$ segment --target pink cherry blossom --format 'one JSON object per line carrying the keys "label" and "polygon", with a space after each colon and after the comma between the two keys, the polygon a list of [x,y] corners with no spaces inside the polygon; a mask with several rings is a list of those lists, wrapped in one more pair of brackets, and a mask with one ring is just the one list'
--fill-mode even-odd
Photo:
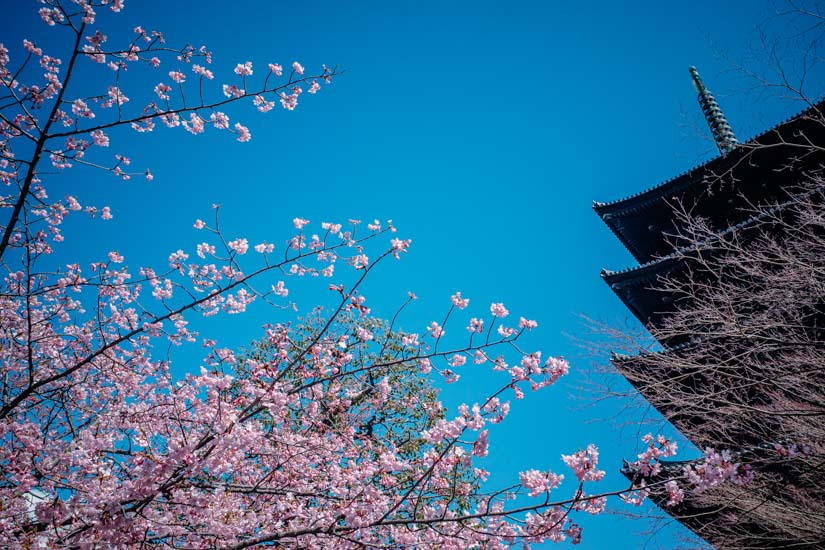
{"label": "pink cherry blossom", "polygon": [[516,330],[510,327],[507,327],[503,325],[499,325],[497,329],[497,333],[504,338],[508,338],[516,334]]}
{"label": "pink cherry blossom", "polygon": [[[14,100],[0,106],[4,156],[0,160],[0,179],[8,190],[2,201],[21,210],[6,220],[8,239],[0,248],[5,275],[0,278],[0,325],[7,337],[1,340],[0,460],[5,476],[0,491],[0,547],[131,547],[142,544],[189,548],[287,545],[323,548],[337,545],[418,548],[491,548],[581,538],[571,515],[601,513],[605,499],[581,492],[575,483],[563,494],[562,477],[548,470],[527,469],[498,488],[482,486],[492,475],[477,462],[493,452],[487,425],[503,423],[511,409],[502,396],[545,387],[569,370],[563,358],[547,359],[514,341],[521,331],[499,326],[501,337],[482,337],[484,321],[472,317],[466,331],[445,330],[470,303],[457,291],[438,318],[419,335],[399,329],[414,324],[399,311],[414,306],[415,293],[386,321],[372,316],[361,282],[384,272],[376,266],[407,251],[412,241],[387,222],[322,223],[316,234],[306,229],[310,221],[296,217],[282,254],[262,238],[228,237],[218,204],[213,205],[214,222],[194,221],[203,241],[171,247],[158,268],[143,266],[131,271],[120,252],[74,246],[93,260],[80,263],[63,244],[62,222],[77,211],[108,221],[106,231],[124,231],[108,206],[98,206],[81,170],[104,170],[123,179],[153,173],[142,167],[130,172],[130,159],[119,149],[153,137],[156,123],[200,135],[210,125],[248,142],[250,131],[227,115],[250,95],[257,111],[272,111],[277,97],[291,111],[306,88],[312,95],[336,73],[332,68],[310,77],[296,61],[288,83],[272,84],[284,69],[274,63],[256,80],[251,61],[234,67],[241,86],[212,82],[211,53],[204,47],[166,45],[162,33],[138,26],[128,33],[76,35],[70,31],[108,24],[94,9],[123,10],[123,0],[48,0],[38,12],[47,26],[64,27],[43,43],[68,52],[65,60],[45,55],[30,39],[23,43],[18,66],[12,67],[8,49],[0,44],[0,84]],[[727,452],[707,452],[704,460],[693,463],[676,486],[664,485],[674,502],[683,486],[744,482],[748,473]],[[455,413],[437,399],[438,383],[458,383],[469,357],[495,386]],[[234,331],[216,322],[265,303],[279,309],[275,323],[254,334],[255,320],[242,325],[252,344],[242,352],[226,346]],[[294,275],[303,300],[319,276],[341,278],[321,284],[327,307],[296,320],[284,278]],[[601,479],[595,446],[563,458],[583,482]],[[650,440],[657,452],[647,456],[649,465],[674,448],[669,440]],[[182,362],[176,348],[195,342],[201,357]],[[122,137],[121,127],[142,133],[117,143],[118,155],[101,150]],[[165,83],[137,63],[171,68]],[[493,317],[504,318],[508,311],[499,303],[491,305]],[[532,330],[537,324],[521,317],[518,329]],[[186,63],[198,80],[186,84]],[[187,173],[183,164],[165,178]],[[214,149],[231,160],[232,150]]]}
{"label": "pink cherry blossom", "polygon": [[239,98],[245,96],[245,90],[240,88],[236,85],[231,85],[223,84],[222,87],[223,94],[228,98]]}
{"label": "pink cherry blossom", "polygon": [[114,104],[121,106],[128,102],[129,98],[125,96],[119,88],[115,86],[110,86],[108,89],[107,94],[110,98],[108,102],[101,104],[105,106],[110,106]]}
{"label": "pink cherry blossom", "polygon": [[186,77],[185,76],[182,72],[176,71],[169,71],[169,77],[175,82],[180,84],[181,83],[185,82]]}
{"label": "pink cherry blossom", "polygon": [[85,102],[80,99],[76,99],[72,104],[72,112],[77,116],[83,118],[90,118],[90,119],[95,117],[94,113],[90,110]]}
{"label": "pink cherry blossom", "polygon": [[210,114],[210,122],[212,122],[215,128],[220,129],[225,129],[229,128],[229,118],[224,112],[216,111]]}
{"label": "pink cherry blossom", "polygon": [[373,333],[367,329],[362,327],[358,327],[356,331],[356,336],[359,340],[363,342],[367,342],[373,339],[374,337]]}
{"label": "pink cherry blossom", "polygon": [[404,346],[417,347],[420,345],[419,340],[419,335],[416,333],[409,334],[404,334],[401,339],[402,345]]}
{"label": "pink cherry blossom", "polygon": [[288,296],[289,291],[285,286],[283,281],[278,281],[277,284],[272,287],[272,292],[279,296],[284,297]]}
{"label": "pink cherry blossom", "polygon": [[438,339],[444,335],[444,331],[440,325],[434,321],[428,325],[427,329],[430,335],[434,338]]}
{"label": "pink cherry blossom", "polygon": [[477,333],[481,334],[483,332],[484,324],[484,320],[473,317],[470,320],[467,330],[472,333]]}
{"label": "pink cherry blossom", "polygon": [[194,73],[207,79],[211,81],[214,77],[213,72],[197,64],[193,64],[192,69]]}
{"label": "pink cherry blossom", "polygon": [[678,483],[674,480],[670,480],[665,483],[665,488],[668,494],[667,506],[673,506],[677,505],[683,501],[685,495],[684,490],[679,487]]}
{"label": "pink cherry blossom", "polygon": [[406,253],[411,245],[411,239],[404,240],[395,238],[391,240],[391,244],[393,256],[397,259],[400,257],[400,253]]}
{"label": "pink cherry blossom", "polygon": [[562,459],[574,472],[577,478],[581,481],[600,481],[604,476],[606,472],[597,469],[599,455],[598,450],[592,443],[584,450],[580,450],[570,455],[562,455]]}
{"label": "pink cherry blossom", "polygon": [[109,139],[107,135],[101,130],[95,130],[90,134],[94,144],[100,146],[105,147],[109,147]]}
{"label": "pink cherry blossom", "polygon": [[230,241],[227,245],[233,251],[240,255],[246,254],[248,247],[248,242],[246,238],[241,238]]}
{"label": "pink cherry blossom", "polygon": [[205,242],[197,245],[196,249],[197,255],[201,258],[206,258],[207,255],[214,255],[216,251],[215,246]]}
{"label": "pink cherry blossom", "polygon": [[461,296],[461,292],[457,292],[451,296],[451,300],[453,304],[457,309],[462,310],[466,308],[469,304],[469,299],[463,298]]}
{"label": "pink cherry blossom", "polygon": [[494,303],[490,305],[490,310],[494,317],[504,318],[509,315],[509,311],[504,307],[503,303]]}
{"label": "pink cherry blossom", "polygon": [[241,64],[236,65],[234,71],[236,75],[243,76],[250,76],[253,74],[252,65],[253,64],[249,61]]}
{"label": "pink cherry blossom", "polygon": [[168,84],[160,83],[155,86],[154,91],[160,99],[169,100],[171,96],[167,93],[172,89]]}
{"label": "pink cherry blossom", "polygon": [[27,52],[31,53],[36,56],[42,56],[43,54],[42,49],[35,46],[36,45],[27,39],[24,39],[23,42],[24,48]]}
{"label": "pink cherry blossom", "polygon": [[484,457],[488,455],[489,451],[488,430],[483,430],[473,444],[472,449],[472,456]]}
{"label": "pink cherry blossom", "polygon": [[332,223],[328,222],[322,222],[321,227],[325,230],[333,234],[336,234],[340,232],[342,228],[341,224]]}
{"label": "pink cherry blossom", "polygon": [[203,133],[205,129],[205,121],[198,113],[192,112],[190,115],[188,120],[181,122],[185,129],[194,135]]}
{"label": "pink cherry blossom", "polygon": [[520,481],[523,487],[529,491],[528,496],[535,497],[547,492],[559,486],[564,479],[564,475],[558,475],[550,471],[544,472],[534,469],[530,469],[519,473]]}
{"label": "pink cherry blossom", "polygon": [[248,129],[248,128],[244,126],[239,123],[235,123],[234,127],[238,134],[237,141],[242,142],[247,142],[251,140],[251,134]]}
{"label": "pink cherry blossom", "polygon": [[256,95],[253,101],[254,104],[259,111],[263,113],[268,112],[273,109],[275,105],[275,101],[267,101],[264,97],[260,95]]}

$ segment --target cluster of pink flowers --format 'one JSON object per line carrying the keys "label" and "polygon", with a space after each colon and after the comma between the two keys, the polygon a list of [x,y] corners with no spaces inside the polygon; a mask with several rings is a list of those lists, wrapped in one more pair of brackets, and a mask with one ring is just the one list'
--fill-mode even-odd
{"label": "cluster of pink flowers", "polygon": [[675,456],[678,448],[676,442],[659,435],[655,439],[652,434],[647,434],[641,440],[648,445],[642,453],[638,454],[637,459],[634,464],[643,477],[649,477],[657,475],[661,470],[660,459]]}
{"label": "cluster of pink flowers", "polygon": [[476,318],[474,317],[470,319],[467,329],[469,332],[481,334],[483,332],[484,322],[482,319]]}
{"label": "cluster of pink flowers", "polygon": [[[703,458],[683,466],[681,478],[666,479],[662,486],[667,497],[666,506],[674,506],[680,504],[685,498],[686,488],[698,494],[724,483],[734,483],[740,485],[746,485],[752,481],[753,473],[749,465],[742,465],[733,461],[731,453],[727,450],[719,451],[709,448],[704,451]],[[653,487],[648,485],[647,480],[663,473],[661,459],[674,456],[677,450],[677,443],[661,435],[655,436],[648,434],[641,439],[648,445],[632,465],[642,478],[636,482],[634,492],[620,496],[624,501],[638,506],[649,496]]]}
{"label": "cluster of pink flowers", "polygon": [[685,494],[683,489],[679,487],[679,484],[674,480],[670,480],[663,484],[668,494],[667,506],[674,506],[680,504],[684,499]]}
{"label": "cluster of pink flowers", "polygon": [[730,451],[719,451],[709,448],[704,451],[703,460],[697,464],[689,465],[684,468],[684,475],[693,486],[696,492],[702,492],[728,481],[742,485],[749,483],[752,479],[753,475],[752,471],[748,465],[742,465],[733,461]]}
{"label": "cluster of pink flowers", "polygon": [[242,142],[247,142],[251,140],[251,134],[248,129],[248,128],[244,126],[239,123],[235,123],[234,127],[238,134],[237,141]]}
{"label": "cluster of pink flowers", "polygon": [[299,86],[293,86],[290,94],[283,92],[279,92],[280,101],[283,108],[290,111],[294,110],[297,106],[299,97],[302,92],[302,88]]}
{"label": "cluster of pink flowers", "polygon": [[523,487],[529,491],[528,496],[535,497],[548,492],[553,489],[559,486],[563,480],[565,476],[556,474],[550,471],[544,472],[534,469],[530,469],[519,474],[520,481]]}
{"label": "cluster of pink flowers", "polygon": [[503,303],[493,303],[490,307],[490,311],[494,317],[503,318],[509,315],[509,311],[505,308]]}
{"label": "cluster of pink flowers", "polygon": [[577,451],[571,455],[563,455],[562,458],[566,465],[572,469],[577,478],[581,481],[600,481],[605,475],[605,471],[597,469],[599,455],[598,450],[594,445],[590,444],[586,449]]}
{"label": "cluster of pink flowers", "polygon": [[84,118],[88,118],[90,119],[95,117],[94,113],[90,110],[87,103],[80,99],[76,99],[72,104],[72,113],[79,117]]}
{"label": "cluster of pink flowers", "polygon": [[250,76],[253,74],[252,63],[249,61],[245,62],[245,63],[237,65],[234,70],[235,74],[242,76]]}
{"label": "cluster of pink flowers", "polygon": [[259,253],[264,254],[272,253],[274,250],[274,245],[270,243],[267,243],[259,243],[254,246],[254,250]]}
{"label": "cluster of pink flowers", "polygon": [[256,95],[253,100],[253,103],[258,110],[263,113],[268,112],[274,108],[275,104],[273,101],[267,101],[264,97],[260,95]]}
{"label": "cluster of pink flowers", "polygon": [[462,310],[466,308],[469,304],[469,299],[461,297],[461,292],[457,292],[451,296],[451,300],[453,304],[457,309]]}
{"label": "cluster of pink flowers", "polygon": [[214,79],[214,74],[209,70],[204,67],[197,64],[193,64],[192,70],[195,74],[210,80]]}
{"label": "cluster of pink flowers", "polygon": [[230,241],[227,245],[229,248],[238,254],[243,255],[248,251],[248,240],[244,238],[240,238]]}
{"label": "cluster of pink flowers", "polygon": [[[519,495],[546,496],[560,487],[564,477],[545,469],[524,469],[515,487],[485,496],[476,489],[490,474],[474,462],[490,453],[489,425],[504,421],[511,407],[501,396],[513,390],[517,399],[554,383],[570,369],[566,360],[528,350],[522,341],[538,322],[520,316],[517,327],[498,324],[511,312],[500,302],[490,304],[491,325],[476,317],[456,321],[471,301],[456,291],[442,323],[431,322],[423,334],[395,333],[373,318],[359,284],[381,260],[406,253],[412,241],[397,237],[391,221],[367,223],[367,236],[360,236],[359,220],[349,220],[349,227],[325,221],[314,234],[307,219],[296,217],[281,259],[266,241],[253,245],[244,237],[227,239],[220,229],[216,204],[214,224],[196,220],[202,243],[173,251],[162,271],[142,266],[133,277],[117,249],[87,267],[75,262],[37,264],[63,240],[59,225],[74,211],[112,220],[111,208],[83,205],[74,195],[49,200],[41,162],[66,170],[77,164],[99,166],[124,179],[151,171],[129,172],[129,157],[107,153],[119,125],[150,133],[158,122],[196,134],[218,128],[249,142],[251,131],[218,109],[250,95],[259,112],[272,111],[277,97],[286,110],[294,109],[305,86],[312,95],[335,74],[331,69],[310,77],[296,61],[286,82],[271,84],[284,68],[272,63],[257,87],[251,61],[234,67],[241,84],[222,84],[223,98],[211,104],[191,100],[192,89],[212,84],[211,55],[204,47],[168,48],[161,33],[138,27],[121,48],[101,32],[79,37],[82,47],[65,63],[27,40],[21,48],[41,66],[44,80],[29,85],[14,81],[7,49],[0,44],[0,82],[16,99],[1,107],[0,132],[6,152],[28,132],[47,143],[41,159],[0,158],[0,179],[18,194],[5,200],[20,203],[25,215],[9,220],[8,241],[0,247],[6,274],[0,283],[0,323],[10,336],[0,342],[4,372],[0,413],[0,467],[9,474],[1,490],[0,547],[129,546],[140,540],[186,547],[281,544],[322,548],[350,538],[370,547],[391,543],[411,547],[499,547],[517,542],[581,540],[581,529],[568,517],[574,512],[601,513],[605,499],[578,490],[555,505],[546,498],[522,508],[507,509]],[[242,315],[256,300],[288,308],[289,290],[280,276],[330,276],[344,263],[351,279],[329,283],[329,298],[340,301],[327,323],[310,337],[289,324],[266,327],[266,356],[243,356],[190,329],[189,316]],[[400,380],[424,373],[454,384],[462,370],[485,364],[502,380],[498,391],[449,418],[424,379],[420,394],[398,396]],[[47,26],[92,24],[101,5],[120,12],[123,0],[73,0],[71,7],[49,0],[39,13]],[[727,480],[743,482],[748,474],[723,453],[711,453],[684,474],[701,488]],[[91,96],[63,98],[60,93],[77,56],[91,59],[104,74],[103,87]],[[152,353],[199,340],[206,350],[202,369],[176,381],[170,374],[168,357],[153,358]],[[154,85],[154,101],[135,107],[142,95],[125,96],[121,74],[136,62],[157,70],[163,62],[165,81]],[[595,445],[561,457],[581,483],[602,480]],[[670,443],[661,441],[638,462],[651,473],[658,459],[670,452]],[[402,439],[394,436],[396,418],[415,426]],[[42,112],[61,131],[43,136]],[[685,497],[677,483],[666,487],[674,503]],[[446,329],[450,322],[468,327],[468,332]],[[374,355],[389,364],[364,362]]]}

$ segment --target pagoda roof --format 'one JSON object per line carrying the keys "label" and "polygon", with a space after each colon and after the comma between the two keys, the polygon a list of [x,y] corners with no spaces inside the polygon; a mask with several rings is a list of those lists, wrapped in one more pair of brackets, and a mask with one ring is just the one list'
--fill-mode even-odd
{"label": "pagoda roof", "polygon": [[[716,242],[732,234],[751,231],[780,212],[804,199],[822,192],[825,187],[821,185],[809,191],[796,195],[781,203],[749,217],[701,242],[679,248],[668,254],[638,265],[616,271],[603,269],[601,273],[602,278],[644,326],[657,326],[662,317],[673,310],[675,301],[665,293],[653,287],[659,278],[682,270],[691,258],[691,254],[710,247]],[[669,342],[669,347],[682,342]]]}
{"label": "pagoda roof", "polygon": [[[664,182],[640,192],[608,203],[594,202],[593,207],[595,211],[636,259],[643,263],[668,252],[672,247],[667,238],[667,234],[674,234],[676,227],[673,213],[674,203],[679,200],[695,208],[694,212],[724,227],[740,222],[729,217],[741,209],[736,207],[766,200],[781,200],[783,188],[798,182],[806,173],[820,169],[825,162],[825,153],[807,148],[808,139],[825,139],[825,127],[821,122],[821,110],[825,109],[825,101],[821,101],[769,129],[728,153],[719,155]],[[743,181],[744,185],[733,185],[737,181]],[[788,177],[789,172],[796,175],[792,178]]]}
{"label": "pagoda roof", "polygon": [[[724,339],[698,336],[674,347],[662,350],[641,350],[635,355],[613,354],[610,360],[616,371],[626,379],[648,403],[698,447],[738,444],[757,445],[760,441],[777,437],[778,425],[768,418],[755,425],[735,407],[736,400],[724,392],[730,391],[737,396],[744,395],[751,405],[766,403],[777,396],[761,385],[753,385],[734,375],[740,357],[735,348],[721,355],[713,351],[703,357],[684,357],[683,353],[715,346],[726,348]],[[713,365],[720,362],[725,363],[732,376],[709,373],[704,365]],[[703,405],[688,412],[683,403],[694,399]]]}
{"label": "pagoda roof", "polygon": [[601,277],[610,287],[625,305],[644,326],[657,325],[661,320],[662,315],[672,310],[672,304],[668,303],[669,297],[666,293],[657,290],[653,287],[659,278],[680,270],[680,264],[684,261],[674,254],[672,257],[664,258],[635,267],[616,272],[602,269]]}

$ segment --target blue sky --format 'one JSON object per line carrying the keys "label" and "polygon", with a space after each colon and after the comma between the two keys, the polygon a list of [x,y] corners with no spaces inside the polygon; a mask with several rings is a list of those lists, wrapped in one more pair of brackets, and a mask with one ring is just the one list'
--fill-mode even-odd
{"label": "blue sky", "polygon": [[[165,32],[170,45],[205,43],[215,54],[212,68],[220,81],[229,81],[235,63],[301,62],[311,71],[326,63],[347,71],[314,97],[303,96],[298,110],[260,115],[249,105],[229,113],[250,127],[254,140],[246,145],[214,130],[198,137],[163,128],[148,137],[130,132],[112,135],[138,166],[151,166],[155,182],[120,182],[110,176],[83,171],[81,197],[112,206],[116,218],[102,232],[97,224],[68,225],[66,256],[121,250],[130,265],[162,264],[170,251],[200,242],[191,222],[209,216],[211,203],[222,204],[222,224],[229,234],[281,243],[296,215],[312,220],[391,219],[414,246],[403,260],[381,270],[365,289],[376,314],[390,316],[411,290],[421,297],[402,322],[411,330],[421,330],[430,320],[442,318],[451,294],[460,289],[480,314],[491,301],[503,301],[513,313],[537,319],[541,325],[529,345],[572,360],[575,371],[567,381],[515,404],[510,420],[491,434],[491,455],[483,465],[493,472],[491,483],[508,483],[524,467],[564,469],[558,456],[593,442],[600,446],[608,477],[604,490],[621,486],[620,459],[636,455],[636,419],[618,400],[585,407],[592,399],[579,388],[591,364],[569,337],[588,337],[578,314],[620,324],[630,315],[598,276],[602,267],[617,269],[633,265],[630,257],[590,208],[592,200],[612,200],[655,185],[709,158],[715,150],[705,131],[687,69],[695,64],[742,139],[803,108],[756,91],[718,52],[746,61],[756,25],[773,13],[773,3],[758,0],[670,2],[430,1],[307,2],[183,0],[129,0],[123,16],[101,19],[111,37],[138,24]],[[686,532],[670,524],[649,541],[648,523],[604,516],[585,520],[583,548],[673,547]],[[29,0],[0,0],[2,41],[17,48],[23,36],[44,30]],[[205,329],[219,330],[224,344],[241,345],[258,335],[260,325],[277,313],[258,309],[251,315],[221,320]],[[476,399],[503,381],[486,372],[471,373],[444,392],[446,404]],[[293,295],[304,312],[326,296],[319,283]],[[177,373],[198,369],[195,352],[175,358]],[[79,170],[56,184],[77,189]]]}

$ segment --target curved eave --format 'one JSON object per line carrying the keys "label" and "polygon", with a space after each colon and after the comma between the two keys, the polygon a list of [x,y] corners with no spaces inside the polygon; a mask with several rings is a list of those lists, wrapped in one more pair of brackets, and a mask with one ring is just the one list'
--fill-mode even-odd
{"label": "curved eave", "polygon": [[[694,182],[697,175],[717,172],[714,168],[726,161],[737,161],[739,156],[746,154],[746,149],[736,149],[726,155],[720,154],[677,175],[661,183],[620,199],[607,202],[593,202],[593,210],[608,224],[607,216],[614,216],[638,211],[670,194],[674,194],[688,187]],[[787,118],[760,134],[748,140],[745,144],[757,144],[764,141],[770,141],[770,136],[786,125],[804,118],[809,114],[825,109],[825,99]]]}
{"label": "curved eave", "polygon": [[612,218],[612,214],[608,214],[606,218],[602,216],[602,219],[622,245],[630,252],[633,257],[640,261],[644,258],[644,254],[632,239],[630,239],[622,229],[621,224],[621,218],[617,218],[614,222]]}
{"label": "curved eave", "polygon": [[601,276],[606,283],[611,287],[644,286],[656,281],[658,277],[670,272],[679,263],[680,255],[675,253],[674,254],[648,262],[647,263],[617,271],[602,270]]}
{"label": "curved eave", "polygon": [[702,164],[696,166],[666,181],[638,192],[626,197],[605,203],[594,202],[593,209],[605,223],[610,224],[609,220],[614,217],[641,211],[652,204],[659,201],[665,196],[674,195],[693,185],[697,176],[706,174],[717,164],[726,159],[730,159],[736,154],[742,155],[739,149],[725,156],[718,156]]}
{"label": "curved eave", "polygon": [[[626,197],[605,203],[594,202],[593,209],[605,223],[609,224],[609,220],[614,217],[639,212],[659,201],[664,197],[676,195],[700,181],[704,180],[705,176],[721,171],[718,165],[726,162],[733,164],[741,159],[746,153],[746,149],[736,149],[726,155],[720,155],[687,170],[661,183]],[[769,134],[782,126],[787,121],[767,131],[764,135]]]}
{"label": "curved eave", "polygon": [[706,248],[734,233],[751,230],[758,224],[775,216],[779,213],[802,200],[813,197],[825,189],[825,185],[820,185],[809,191],[799,194],[756,215],[750,217],[730,227],[699,243],[677,249],[669,254],[641,264],[616,271],[602,269],[601,276],[608,285],[635,286],[647,285],[655,281],[658,275],[672,272],[689,254]]}
{"label": "curved eave", "polygon": [[655,313],[649,299],[644,297],[658,278],[669,273],[678,268],[679,260],[675,258],[671,258],[649,263],[645,265],[619,272],[602,271],[601,277],[643,325],[647,326]]}

